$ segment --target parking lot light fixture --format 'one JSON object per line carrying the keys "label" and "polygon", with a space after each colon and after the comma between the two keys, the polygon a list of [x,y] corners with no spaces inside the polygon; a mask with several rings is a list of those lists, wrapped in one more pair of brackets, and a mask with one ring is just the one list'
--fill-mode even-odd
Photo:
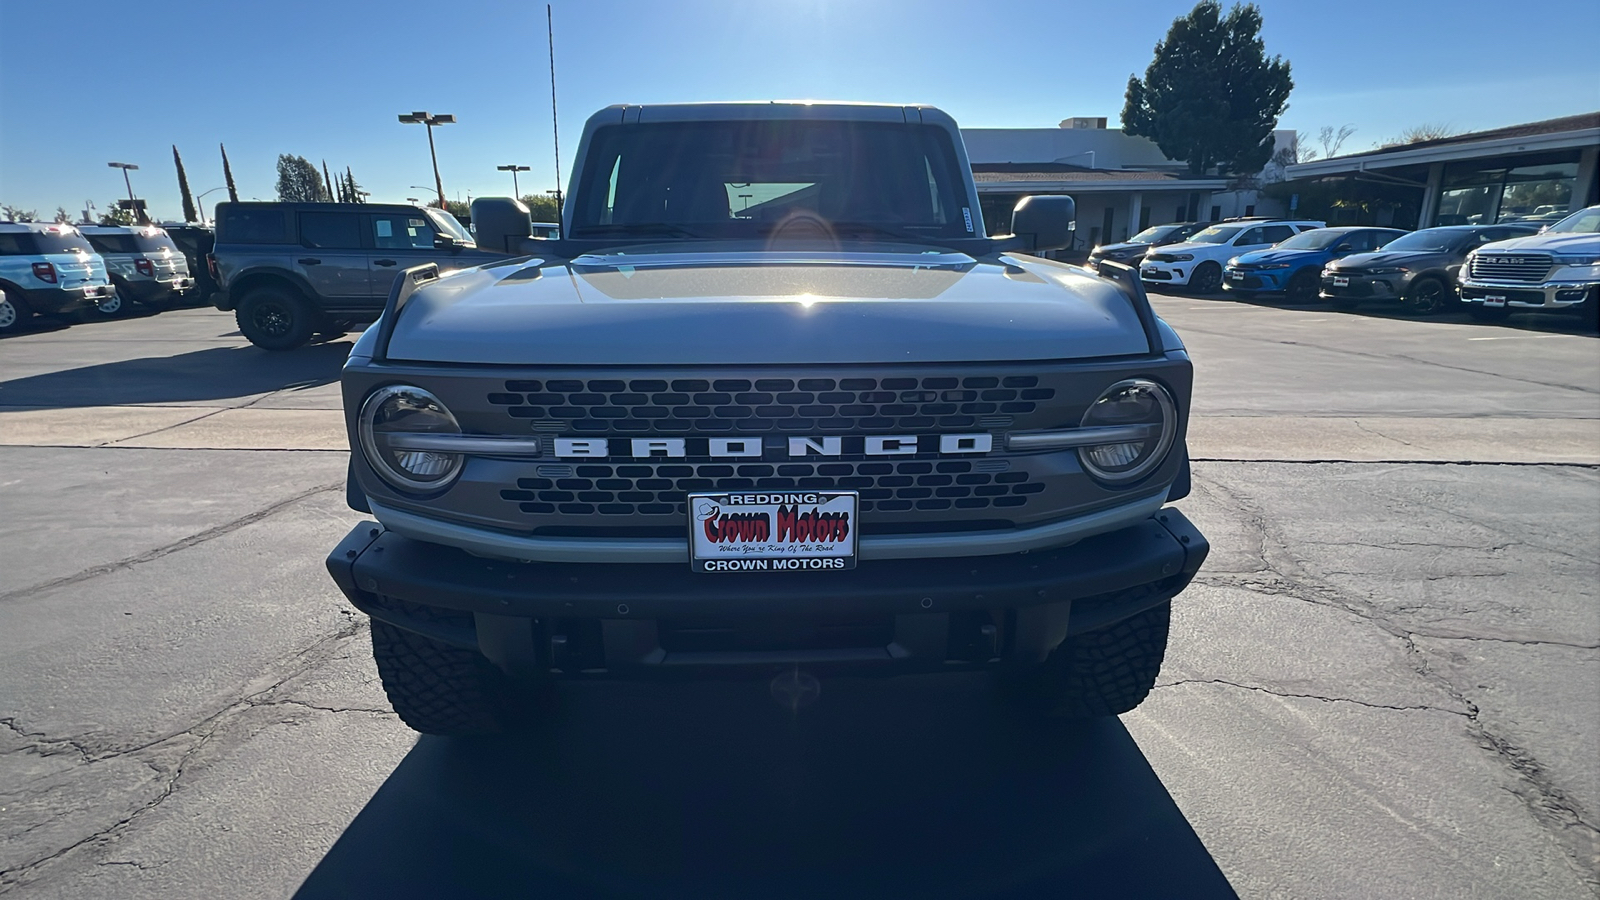
{"label": "parking lot light fixture", "polygon": [[514,187],[514,198],[520,200],[520,190],[518,182],[517,173],[523,171],[529,171],[530,167],[521,165],[510,164],[506,165],[498,165],[496,170],[512,172]]}
{"label": "parking lot light fixture", "polygon": [[435,125],[454,124],[456,120],[453,114],[431,114],[426,111],[415,111],[407,114],[399,114],[398,121],[403,124],[424,124],[427,128],[428,137],[436,184],[435,188],[441,209],[447,208],[438,167],[435,145],[431,130]]}
{"label": "parking lot light fixture", "polygon": [[128,170],[136,170],[140,167],[136,164],[132,164],[117,162],[108,162],[108,167],[120,168],[123,172],[128,193],[130,211],[134,212],[136,217],[140,217],[134,195],[131,186],[131,181],[128,175]]}

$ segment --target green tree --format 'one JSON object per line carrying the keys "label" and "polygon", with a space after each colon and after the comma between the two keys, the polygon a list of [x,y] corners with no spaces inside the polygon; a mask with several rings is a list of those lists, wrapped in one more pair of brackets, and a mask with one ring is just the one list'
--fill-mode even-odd
{"label": "green tree", "polygon": [[0,215],[4,216],[5,220],[13,222],[30,222],[37,221],[38,217],[37,210],[27,210],[10,205],[0,205]]}
{"label": "green tree", "polygon": [[320,177],[315,166],[302,156],[281,153],[278,158],[276,191],[279,201],[288,202],[315,202],[327,199]]}
{"label": "green tree", "polygon": [[1203,174],[1215,167],[1220,174],[1251,174],[1261,169],[1273,155],[1272,131],[1285,108],[1293,86],[1289,64],[1280,57],[1266,57],[1260,34],[1262,15],[1254,4],[1234,5],[1225,16],[1217,0],[1203,0],[1185,17],[1175,20],[1165,39],[1158,43],[1144,79],[1129,76],[1122,118],[1124,132],[1151,138],[1168,157],[1186,160],[1192,174]]}
{"label": "green tree", "polygon": [[542,195],[530,194],[522,196],[521,201],[529,207],[532,221],[539,222],[554,222],[558,221],[557,205],[554,197],[549,195]]}
{"label": "green tree", "polygon": [[70,224],[74,221],[71,213],[63,207],[58,206],[53,221],[60,224]]}
{"label": "green tree", "polygon": [[119,201],[114,200],[107,204],[100,218],[99,225],[118,226],[130,226],[136,224],[136,216],[134,211],[117,206]]}
{"label": "green tree", "polygon": [[173,152],[178,182],[182,199],[182,208],[185,223],[198,221],[198,216],[183,164],[177,148],[173,144]]}
{"label": "green tree", "polygon": [[347,167],[344,186],[347,197],[346,202],[357,203],[364,202],[364,198],[368,195],[355,180],[349,166]]}
{"label": "green tree", "polygon": [[[459,219],[465,219],[470,217],[470,205],[461,201],[447,200],[444,207],[444,210]],[[434,208],[440,208],[437,199],[436,199],[425,204],[429,207]]]}
{"label": "green tree", "polygon": [[324,189],[330,198],[340,198],[340,193],[335,191],[329,170],[325,158],[322,162],[324,185]]}
{"label": "green tree", "polygon": [[237,203],[239,199],[234,180],[224,146],[220,144],[223,165],[226,185],[230,201]]}

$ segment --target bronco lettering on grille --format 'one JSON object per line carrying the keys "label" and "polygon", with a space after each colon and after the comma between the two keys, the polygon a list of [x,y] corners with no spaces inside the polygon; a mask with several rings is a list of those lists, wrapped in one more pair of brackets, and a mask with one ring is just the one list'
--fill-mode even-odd
{"label": "bronco lettering on grille", "polygon": [[[836,457],[848,454],[872,456],[900,456],[935,450],[942,455],[966,455],[990,453],[993,448],[993,436],[987,433],[933,435],[919,443],[919,435],[876,435],[778,439],[773,448],[775,455],[801,458],[811,455]],[[730,438],[643,438],[621,439],[591,438],[554,438],[554,455],[559,458],[593,459],[614,456],[684,458],[689,456],[730,459],[764,457],[766,450],[762,437],[734,437]]]}

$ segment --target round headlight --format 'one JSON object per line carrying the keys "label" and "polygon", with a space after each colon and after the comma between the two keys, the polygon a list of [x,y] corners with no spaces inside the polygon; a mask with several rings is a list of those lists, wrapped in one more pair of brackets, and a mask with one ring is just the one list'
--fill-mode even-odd
{"label": "round headlight", "polygon": [[1148,425],[1147,437],[1137,440],[1083,447],[1079,449],[1080,462],[1088,473],[1099,481],[1115,484],[1132,482],[1148,474],[1161,464],[1174,441],[1177,425],[1176,407],[1167,390],[1157,383],[1147,379],[1131,379],[1112,385],[1086,412],[1080,424],[1083,428]]}
{"label": "round headlight", "polygon": [[413,386],[392,385],[375,390],[365,401],[360,415],[359,433],[363,451],[368,461],[383,479],[401,490],[416,492],[434,491],[446,486],[460,473],[463,463],[462,455],[425,448],[426,440],[416,440],[419,436],[462,433],[458,423],[441,401],[429,392]]}

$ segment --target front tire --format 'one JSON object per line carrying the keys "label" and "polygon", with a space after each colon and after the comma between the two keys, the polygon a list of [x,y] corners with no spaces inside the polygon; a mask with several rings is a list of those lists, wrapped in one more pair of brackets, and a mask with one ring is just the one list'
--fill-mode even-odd
{"label": "front tire", "polygon": [[1207,262],[1202,264],[1193,271],[1189,283],[1189,287],[1192,292],[1200,294],[1214,294],[1220,289],[1222,278],[1222,269],[1216,262]]}
{"label": "front tire", "polygon": [[508,678],[476,651],[440,643],[374,618],[371,622],[372,649],[383,686],[396,714],[411,728],[425,734],[465,736],[497,734],[507,730],[515,720],[515,692]]}
{"label": "front tire", "polygon": [[278,287],[264,287],[253,290],[241,300],[236,311],[236,321],[241,332],[251,343],[268,350],[281,351],[296,349],[309,341],[318,322],[318,317],[305,298]]}
{"label": "front tire", "polygon": [[1449,302],[1449,292],[1447,286],[1439,278],[1423,277],[1412,283],[1403,297],[1401,303],[1402,309],[1409,314],[1419,316],[1435,315],[1445,310]]}
{"label": "front tire", "polygon": [[1170,598],[1159,605],[1099,630],[1067,638],[1042,664],[1018,673],[1014,686],[1018,697],[1032,712],[1050,718],[1074,719],[1119,715],[1138,707],[1153,687],[1164,658],[1170,623]]}
{"label": "front tire", "polygon": [[1313,302],[1317,297],[1319,286],[1319,274],[1308,268],[1295,273],[1286,285],[1285,298],[1289,303],[1302,304]]}

